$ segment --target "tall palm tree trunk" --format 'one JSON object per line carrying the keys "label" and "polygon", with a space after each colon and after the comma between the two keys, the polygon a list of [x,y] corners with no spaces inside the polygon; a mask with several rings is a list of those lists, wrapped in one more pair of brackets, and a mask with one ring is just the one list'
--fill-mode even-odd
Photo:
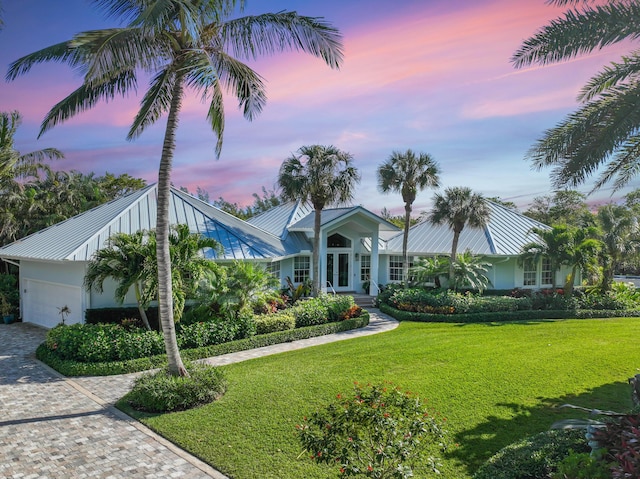
{"label": "tall palm tree trunk", "polygon": [[177,343],[173,313],[172,279],[169,236],[170,230],[169,218],[170,178],[173,156],[175,149],[175,134],[178,124],[178,115],[181,108],[183,91],[182,76],[178,73],[173,90],[172,99],[167,121],[158,177],[157,221],[156,226],[159,314],[168,361],[169,374],[184,376],[189,375],[182,361]]}
{"label": "tall palm tree trunk", "polygon": [[448,277],[450,286],[453,283],[454,279],[454,265],[456,260],[458,243],[459,241],[460,231],[454,230],[454,233],[452,243],[452,247],[450,259],[449,264],[449,273]]}
{"label": "tall palm tree trunk", "polygon": [[314,222],[314,229],[313,252],[312,258],[313,264],[313,280],[312,284],[313,296],[317,297],[320,291],[320,273],[319,269],[320,257],[320,237],[321,217],[322,209],[315,209]]}
{"label": "tall palm tree trunk", "polygon": [[409,264],[408,257],[408,239],[410,224],[410,219],[412,208],[410,204],[405,204],[404,232],[403,239],[402,249],[403,259],[403,279],[407,287],[408,285]]}

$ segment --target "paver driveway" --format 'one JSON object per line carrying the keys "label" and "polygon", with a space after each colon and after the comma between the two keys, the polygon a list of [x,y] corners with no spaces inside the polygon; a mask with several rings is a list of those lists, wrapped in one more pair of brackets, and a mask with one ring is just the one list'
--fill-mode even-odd
{"label": "paver driveway", "polygon": [[[111,406],[128,388],[134,376],[128,375],[97,379],[89,378],[66,379],[34,359],[34,350],[44,339],[46,330],[22,322],[9,325],[0,324],[0,478],[52,478],[224,478],[217,471],[164,440]],[[100,384],[99,390],[93,387]]]}

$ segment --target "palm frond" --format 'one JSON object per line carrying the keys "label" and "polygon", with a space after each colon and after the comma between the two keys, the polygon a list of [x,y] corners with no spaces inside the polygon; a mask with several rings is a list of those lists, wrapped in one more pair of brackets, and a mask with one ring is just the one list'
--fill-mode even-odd
{"label": "palm frond", "polygon": [[123,94],[131,89],[135,89],[137,85],[135,74],[133,71],[125,71],[115,78],[103,84],[90,85],[85,83],[60,102],[55,105],[47,114],[41,125],[40,136],[51,128],[76,114],[92,108],[99,100],[103,99],[107,101],[114,98],[118,94]]}
{"label": "palm frond", "polygon": [[281,12],[252,16],[247,16],[225,22],[222,27],[221,36],[225,45],[231,48],[233,56],[255,59],[261,56],[289,50],[306,52],[321,58],[332,68],[339,68],[343,60],[342,38],[339,31],[321,18],[301,16],[294,12]]}
{"label": "palm frond", "polygon": [[20,58],[10,64],[8,71],[5,78],[8,82],[14,80],[19,76],[25,74],[30,71],[33,66],[37,64],[52,61],[62,63],[66,63],[73,67],[79,67],[84,64],[85,59],[82,51],[76,48],[70,47],[69,42],[62,42],[40,50]]}
{"label": "palm frond", "polygon": [[173,70],[166,69],[159,72],[151,81],[151,85],[144,96],[139,110],[128,133],[127,138],[129,140],[136,138],[150,125],[154,123],[165,113],[169,111],[171,103],[171,98],[176,79]]}
{"label": "palm frond", "polygon": [[635,135],[627,138],[624,144],[616,152],[613,158],[602,173],[592,189],[591,193],[599,189],[613,180],[613,192],[617,191],[625,186],[640,173],[640,135]]}
{"label": "palm frond", "polygon": [[555,19],[541,29],[532,37],[526,40],[513,56],[511,60],[515,67],[519,68],[535,63],[543,65],[569,59],[627,39],[637,39],[640,35],[638,20],[640,16],[640,4],[636,2],[609,2],[604,5],[585,6],[583,10],[568,10],[563,17]]}
{"label": "palm frond", "polygon": [[171,59],[171,50],[167,37],[161,35],[155,36],[145,34],[144,30],[137,28],[119,28],[88,31],[77,34],[69,43],[70,47],[80,50],[83,54],[86,67],[85,82],[92,83],[102,83],[120,74],[124,71],[134,70],[138,67],[146,71],[154,71],[166,64]]}
{"label": "palm frond", "polygon": [[212,130],[216,136],[217,140],[215,149],[216,157],[219,158],[222,150],[223,138],[225,122],[223,94],[219,82],[213,85],[208,109],[207,118],[209,120]]}
{"label": "palm frond", "polygon": [[632,52],[629,56],[622,56],[622,63],[613,62],[610,66],[605,67],[601,72],[591,79],[582,89],[578,98],[579,101],[586,102],[593,100],[598,95],[615,87],[621,83],[631,79],[636,82],[640,73],[640,49]]}
{"label": "palm frond", "polygon": [[544,135],[527,154],[526,158],[532,161],[534,168],[539,169],[545,166],[555,166],[556,168],[552,174],[553,185],[558,189],[562,189],[568,185],[576,186],[582,183],[602,165],[616,150],[624,145],[627,138],[636,133],[640,124],[640,109],[636,107],[640,94],[640,82],[629,84],[623,84],[604,93],[596,100],[592,101],[570,115],[557,126],[546,131]]}

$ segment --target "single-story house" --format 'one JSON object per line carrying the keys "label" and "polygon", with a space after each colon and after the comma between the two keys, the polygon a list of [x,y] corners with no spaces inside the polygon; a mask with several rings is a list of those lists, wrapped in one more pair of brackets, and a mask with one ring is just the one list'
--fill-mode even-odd
{"label": "single-story house", "polygon": [[[70,311],[66,323],[83,322],[86,309],[115,306],[115,284],[105,283],[104,292],[88,291],[82,286],[88,263],[94,253],[105,245],[109,237],[118,232],[128,233],[155,228],[157,191],[156,184],[100,206],[0,248],[0,258],[19,267],[20,307],[23,320],[53,328],[60,320],[59,309],[66,305]],[[212,250],[205,253],[220,262],[239,260],[263,263],[284,285],[288,276],[294,283],[303,282],[312,275],[313,209],[300,201],[280,205],[245,222],[178,189],[172,189],[170,204],[171,224],[186,223],[191,231],[216,239],[225,250],[218,258]],[[402,230],[361,206],[327,209],[322,212],[320,251],[320,284],[329,292],[363,292],[363,283],[371,281],[371,295],[377,294],[377,286],[402,280]],[[508,289],[516,287],[535,288],[550,286],[553,273],[544,260],[535,265],[521,266],[517,259],[523,245],[535,238],[530,229],[544,225],[492,202],[489,225],[481,229],[465,228],[460,238],[459,251],[469,250],[480,255],[493,265],[489,275],[495,289]],[[452,236],[450,229],[423,222],[411,228],[408,247],[411,257],[446,255],[450,252]],[[562,281],[567,271],[559,271],[557,278]],[[136,305],[132,295],[127,305]]]}

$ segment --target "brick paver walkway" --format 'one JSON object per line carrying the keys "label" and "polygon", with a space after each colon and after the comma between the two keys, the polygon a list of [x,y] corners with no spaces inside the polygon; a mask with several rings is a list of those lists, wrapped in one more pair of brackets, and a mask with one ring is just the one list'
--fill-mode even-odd
{"label": "brick paver walkway", "polygon": [[[137,374],[102,377],[65,378],[35,359],[34,352],[37,346],[44,341],[46,330],[29,324],[16,323],[9,325],[0,324],[0,478],[14,479],[57,478],[102,478],[106,479],[135,478],[208,478],[225,479],[224,475],[160,437],[141,424],[125,415],[113,407],[113,403],[128,391]],[[397,322],[374,310],[370,326],[362,329],[211,358],[206,362],[218,365],[227,364],[266,355],[389,330],[397,327]]]}

